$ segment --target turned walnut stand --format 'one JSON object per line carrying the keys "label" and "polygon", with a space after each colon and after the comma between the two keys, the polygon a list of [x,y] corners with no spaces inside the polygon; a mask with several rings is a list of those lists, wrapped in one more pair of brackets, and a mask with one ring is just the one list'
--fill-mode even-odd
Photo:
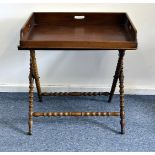
{"label": "turned walnut stand", "polygon": [[[20,44],[18,47],[19,50],[30,50],[30,62],[29,85],[29,118],[28,122],[29,128],[29,134],[32,135],[32,129],[33,117],[44,116],[120,116],[121,131],[122,135],[125,131],[125,123],[124,100],[124,82],[123,65],[123,61],[124,55],[126,50],[135,50],[137,47],[137,33],[135,28],[129,17],[126,13],[79,13],[75,12],[67,13],[50,13],[44,12],[40,13],[38,12],[31,15],[21,30],[20,35]],[[35,56],[35,50],[96,50],[100,52],[104,50],[119,50],[119,56],[117,65],[112,85],[110,92],[52,92],[50,93],[41,91],[40,81],[38,71],[37,64]],[[91,96],[104,95],[108,96],[108,102],[111,102],[116,86],[118,80],[119,80],[120,98],[120,112],[34,112],[33,109],[34,80],[36,85],[38,96],[40,103],[42,100],[42,96]]]}

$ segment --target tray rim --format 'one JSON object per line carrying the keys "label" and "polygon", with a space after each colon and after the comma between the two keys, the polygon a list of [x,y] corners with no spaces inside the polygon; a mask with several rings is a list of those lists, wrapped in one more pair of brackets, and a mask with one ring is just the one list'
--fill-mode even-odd
{"label": "tray rim", "polygon": [[[108,50],[115,49],[113,48],[107,47],[109,48],[99,47],[94,48],[90,47],[91,48],[83,47],[26,47],[21,45],[27,42],[35,43],[36,42],[40,43],[47,42],[49,42],[47,41],[43,41],[29,40],[24,40],[22,36],[22,34],[25,28],[29,23],[31,19],[36,14],[72,14],[79,15],[84,14],[82,15],[89,14],[120,14],[125,15],[130,23],[131,26],[134,32],[136,37],[134,41],[110,41],[110,43],[120,43],[124,44],[126,43],[134,45],[134,47],[123,47],[117,48],[116,46],[116,49],[128,49],[133,50],[137,49],[138,44],[137,41],[137,30],[134,25],[129,16],[126,12],[32,12],[29,17],[26,21],[24,25],[22,27],[20,31],[20,44],[18,46],[18,50],[22,50],[35,49],[39,50],[60,49],[75,49],[79,50],[84,49],[94,50],[99,50],[103,49]],[[73,43],[72,42],[76,43],[80,41],[69,41],[68,42]],[[107,41],[103,41],[102,44],[107,43]],[[50,42],[54,43],[55,41],[48,41]],[[58,43],[62,42],[60,41],[56,41]],[[65,41],[63,41],[63,44],[64,43],[68,41]]]}

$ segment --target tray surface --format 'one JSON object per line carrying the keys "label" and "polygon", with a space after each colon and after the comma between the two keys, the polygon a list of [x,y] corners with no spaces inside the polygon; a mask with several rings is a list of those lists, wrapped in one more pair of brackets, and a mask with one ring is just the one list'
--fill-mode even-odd
{"label": "tray surface", "polygon": [[105,25],[97,26],[74,26],[59,26],[47,25],[44,24],[40,25],[35,25],[32,29],[31,34],[30,32],[27,38],[29,40],[40,41],[44,40],[45,41],[132,41],[132,37],[131,39],[129,35],[128,36],[125,29],[123,28],[125,27],[117,26],[103,26]]}
{"label": "tray surface", "polygon": [[66,49],[64,48],[81,49],[136,49],[137,47],[136,30],[128,17],[125,13],[33,13],[28,20],[22,29],[21,32],[20,42],[19,49],[42,49],[59,48]]}

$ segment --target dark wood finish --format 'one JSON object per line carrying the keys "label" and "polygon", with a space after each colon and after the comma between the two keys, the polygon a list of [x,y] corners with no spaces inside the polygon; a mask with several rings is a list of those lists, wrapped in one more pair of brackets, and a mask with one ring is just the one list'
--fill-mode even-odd
{"label": "dark wood finish", "polygon": [[33,55],[32,57],[33,53],[31,50],[30,55],[30,66],[29,81],[29,114],[28,112],[29,118],[28,124],[29,126],[29,135],[33,134],[32,133],[32,129],[33,119],[32,121],[33,115],[32,116],[33,113],[33,97],[34,85],[33,87],[34,82],[33,69],[32,70],[33,66],[32,68],[33,59]]}
{"label": "dark wood finish", "polygon": [[40,82],[39,78],[40,78],[38,73],[38,69],[35,55],[35,51],[34,50],[30,50],[32,59],[33,75],[35,80],[37,90],[38,96],[40,103],[42,100],[41,91]]}
{"label": "dark wood finish", "polygon": [[103,95],[108,96],[109,94],[109,92],[52,92],[50,93],[46,92],[42,92],[41,95],[44,96],[99,96]]}
{"label": "dark wood finish", "polygon": [[116,69],[113,81],[110,93],[108,102],[111,102],[112,98],[114,94],[117,83],[120,73],[121,69],[121,65],[122,61],[124,55],[123,55],[120,53],[125,51],[123,50],[119,50],[119,57]]}
{"label": "dark wood finish", "polygon": [[[28,20],[21,30],[19,49],[75,49],[136,49],[137,47],[136,30],[126,13],[33,13]],[[84,19],[75,19],[75,17],[84,17]]]}
{"label": "dark wood finish", "polygon": [[123,65],[123,59],[125,52],[126,51],[122,51],[122,53],[120,50],[120,57],[122,57],[121,62],[121,68],[119,78],[120,86],[119,84],[120,90],[120,114],[121,122],[120,120],[121,128],[121,134],[124,134],[125,132],[125,119],[124,104],[124,80]]}
{"label": "dark wood finish", "polygon": [[31,114],[35,117],[44,116],[120,116],[120,112],[33,112],[33,114]]}
{"label": "dark wood finish", "polygon": [[[27,21],[21,30],[20,35],[20,44],[18,49],[26,50],[30,50],[30,62],[29,85],[29,118],[28,122],[29,128],[29,133],[31,136],[32,132],[33,117],[45,116],[120,116],[121,132],[123,135],[125,132],[125,123],[124,100],[124,85],[123,62],[123,58],[126,50],[128,49],[132,50],[137,48],[137,32],[133,24],[130,19],[126,13],[32,13],[32,14]],[[38,48],[39,50],[43,49],[45,50],[52,49],[67,49],[69,50],[73,49],[80,50],[87,49],[92,50],[96,49],[99,50],[104,49],[109,50],[111,49],[119,51],[119,57],[113,81],[110,93],[108,92],[49,92],[41,92],[41,88],[40,83],[35,52]],[[93,96],[102,95],[109,96],[109,102],[111,101],[117,84],[119,78],[120,104],[120,112],[33,112],[33,105],[34,79],[36,84],[39,100],[42,101],[42,96]]]}

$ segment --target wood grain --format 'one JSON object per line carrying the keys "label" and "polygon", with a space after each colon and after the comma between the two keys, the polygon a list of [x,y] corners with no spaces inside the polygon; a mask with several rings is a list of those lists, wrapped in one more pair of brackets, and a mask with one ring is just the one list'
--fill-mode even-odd
{"label": "wood grain", "polygon": [[33,112],[33,116],[35,117],[44,116],[120,116],[120,113],[118,112]]}
{"label": "wood grain", "polygon": [[[28,121],[29,129],[29,133],[31,136],[32,132],[33,117],[46,116],[120,116],[121,132],[123,135],[125,132],[125,122],[124,99],[124,82],[123,65],[123,61],[125,50],[133,50],[137,48],[137,31],[128,15],[125,13],[100,13],[72,12],[68,13],[64,12],[47,13],[43,12],[39,13],[35,12],[36,13],[32,13],[22,28],[20,32],[20,44],[17,49],[26,50],[30,50],[30,62],[29,85],[29,117]],[[119,57],[114,77],[113,82],[110,93],[108,92],[45,92],[41,92],[39,76],[35,54],[35,50],[44,50],[54,49],[57,50],[61,49],[74,50],[72,49],[81,50],[87,50],[85,49],[94,50],[104,50],[102,49],[111,50],[119,50]],[[34,112],[33,107],[34,79],[35,79],[38,95],[40,101],[42,100],[42,96],[98,96],[102,95],[109,96],[109,102],[110,102],[115,91],[116,85],[119,78],[120,98],[120,112]]]}
{"label": "wood grain", "polygon": [[38,96],[40,103],[42,101],[41,90],[40,81],[39,77],[40,79],[38,71],[37,63],[35,55],[35,50],[30,50],[31,56],[32,58],[32,62],[33,74],[35,81],[37,90]]}
{"label": "wood grain", "polygon": [[32,58],[33,60],[32,53],[31,51],[30,54],[30,66],[29,81],[29,114],[28,112],[29,118],[28,123],[29,127],[29,131],[28,134],[31,135],[32,133],[33,118],[33,97],[34,93],[33,95],[34,88],[33,83],[34,85],[34,79],[33,75],[32,62],[33,61]]}
{"label": "wood grain", "polygon": [[[63,49],[104,49],[136,49],[137,47],[136,30],[126,13],[33,13],[23,28],[22,27],[21,33],[19,49],[58,49],[56,48]],[[85,19],[75,19],[74,16],[83,16]]]}
{"label": "wood grain", "polygon": [[42,92],[41,95],[44,96],[99,96],[103,95],[108,96],[109,94],[109,92],[49,92],[51,93],[47,92]]}
{"label": "wood grain", "polygon": [[120,51],[120,56],[122,57],[121,62],[121,68],[119,77],[119,81],[120,85],[119,84],[120,90],[120,114],[121,122],[120,120],[121,128],[121,134],[124,134],[125,132],[125,119],[124,104],[124,80],[123,65],[123,59],[125,52],[126,51]]}

